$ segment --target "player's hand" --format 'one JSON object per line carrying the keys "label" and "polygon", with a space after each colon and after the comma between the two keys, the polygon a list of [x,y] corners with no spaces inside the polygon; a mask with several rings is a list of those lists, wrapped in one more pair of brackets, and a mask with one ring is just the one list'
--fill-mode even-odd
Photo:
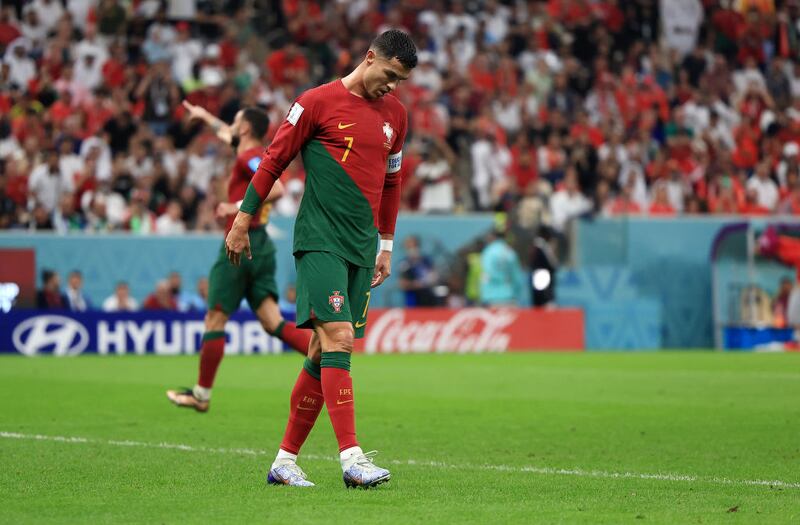
{"label": "player's hand", "polygon": [[237,213],[239,208],[235,203],[224,202],[220,202],[217,206],[215,212],[216,217],[222,219]]}
{"label": "player's hand", "polygon": [[252,259],[248,232],[246,227],[243,229],[234,224],[227,236],[225,241],[227,258],[235,266],[240,266],[242,252],[246,255],[248,259]]}
{"label": "player's hand", "polygon": [[383,283],[391,274],[391,258],[392,252],[388,251],[380,251],[376,259],[374,274],[371,283],[372,288],[376,287]]}
{"label": "player's hand", "polygon": [[205,121],[210,114],[205,108],[192,104],[186,100],[182,102],[183,107],[189,112],[190,119],[197,119]]}

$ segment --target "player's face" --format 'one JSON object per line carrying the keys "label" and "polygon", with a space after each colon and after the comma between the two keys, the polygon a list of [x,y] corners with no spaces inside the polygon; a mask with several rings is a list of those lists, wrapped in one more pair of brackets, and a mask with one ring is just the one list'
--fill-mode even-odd
{"label": "player's face", "polygon": [[364,83],[366,94],[368,98],[379,98],[395,90],[400,82],[407,79],[410,74],[410,70],[401,64],[397,58],[387,59],[379,56],[375,54],[370,50],[367,57],[368,67],[364,76]]}

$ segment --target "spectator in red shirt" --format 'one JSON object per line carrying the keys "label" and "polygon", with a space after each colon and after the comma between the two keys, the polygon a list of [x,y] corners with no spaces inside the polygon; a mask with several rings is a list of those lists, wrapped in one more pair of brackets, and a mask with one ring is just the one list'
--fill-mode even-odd
{"label": "spectator in red shirt", "polygon": [[60,289],[60,278],[58,273],[45,268],[42,272],[42,278],[43,286],[41,290],[37,292],[36,305],[38,309],[66,309],[68,304],[66,296]]}
{"label": "spectator in red shirt", "polygon": [[413,109],[411,115],[415,130],[422,135],[431,136],[442,140],[447,134],[447,113],[446,109],[436,102],[434,93],[425,90],[417,105]]}
{"label": "spectator in red shirt", "polygon": [[739,209],[739,213],[744,215],[759,216],[769,215],[772,211],[758,203],[759,197],[757,190],[751,188],[746,193],[745,202]]}
{"label": "spectator in red shirt", "polygon": [[7,6],[2,7],[0,11],[0,48],[6,48],[12,41],[21,36],[21,32],[20,32],[17,24],[12,21],[13,10],[13,6]]}
{"label": "spectator in red shirt", "polygon": [[637,214],[641,213],[641,208],[632,198],[636,182],[635,177],[629,177],[628,182],[623,187],[620,194],[612,200],[608,209],[608,213],[612,215],[620,215]]}
{"label": "spectator in red shirt", "polygon": [[272,81],[276,86],[293,85],[297,85],[301,84],[309,78],[309,65],[306,58],[293,41],[289,41],[283,48],[273,52],[266,58],[266,66],[270,73]]}
{"label": "spectator in red shirt", "polygon": [[77,113],[81,108],[73,108],[73,98],[71,92],[65,89],[60,95],[59,99],[53,104],[51,106],[49,110],[52,120],[55,124],[60,125],[70,116]]}
{"label": "spectator in red shirt", "polygon": [[510,149],[512,160],[510,169],[510,173],[516,183],[516,187],[519,192],[523,191],[529,186],[531,182],[535,182],[538,178],[536,149],[530,143],[530,141],[526,133],[520,133],[517,138],[514,144]]}
{"label": "spectator in red shirt", "polygon": [[671,205],[669,201],[669,197],[667,185],[660,181],[654,185],[652,202],[647,212],[652,216],[672,216],[676,214],[676,210]]}
{"label": "spectator in red shirt", "polygon": [[144,301],[141,307],[146,310],[177,310],[177,303],[171,291],[169,283],[166,279],[158,282],[155,289]]}
{"label": "spectator in red shirt", "polygon": [[106,86],[113,89],[122,87],[127,79],[128,73],[126,66],[128,62],[127,52],[122,44],[116,43],[111,46],[111,55],[102,66],[101,72]]}
{"label": "spectator in red shirt", "polygon": [[605,138],[600,128],[594,126],[589,122],[588,113],[584,110],[579,110],[576,115],[575,123],[573,125],[570,131],[570,136],[573,140],[577,140],[582,135],[586,135],[594,148],[598,148],[605,142]]}

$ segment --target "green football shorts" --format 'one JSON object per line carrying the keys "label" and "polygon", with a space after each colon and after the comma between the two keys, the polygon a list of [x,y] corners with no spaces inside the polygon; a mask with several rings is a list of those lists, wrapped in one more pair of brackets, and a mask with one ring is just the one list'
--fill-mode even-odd
{"label": "green football shorts", "polygon": [[327,322],[344,321],[353,323],[356,338],[362,338],[364,334],[371,291],[371,283],[374,269],[354,265],[339,256],[329,252],[309,251],[296,253],[295,258],[297,274],[297,326],[303,328],[311,328],[313,319]]}
{"label": "green football shorts", "polygon": [[248,259],[243,253],[239,267],[235,266],[227,259],[224,241],[217,259],[210,272],[209,281],[208,306],[210,310],[218,310],[230,315],[238,309],[242,299],[246,298],[252,310],[256,311],[264,300],[271,295],[277,302],[278,290],[275,278],[276,267],[275,246],[263,227],[249,230],[252,259]]}

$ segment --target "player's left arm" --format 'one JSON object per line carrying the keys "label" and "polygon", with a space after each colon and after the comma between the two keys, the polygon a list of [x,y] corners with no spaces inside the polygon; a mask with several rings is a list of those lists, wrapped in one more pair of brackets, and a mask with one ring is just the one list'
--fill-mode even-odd
{"label": "player's left arm", "polygon": [[402,150],[405,140],[407,128],[407,116],[403,109],[402,125],[398,138],[388,156],[384,184],[378,218],[380,238],[380,246],[376,261],[371,287],[377,287],[391,275],[391,260],[395,228],[401,197],[401,182]]}

